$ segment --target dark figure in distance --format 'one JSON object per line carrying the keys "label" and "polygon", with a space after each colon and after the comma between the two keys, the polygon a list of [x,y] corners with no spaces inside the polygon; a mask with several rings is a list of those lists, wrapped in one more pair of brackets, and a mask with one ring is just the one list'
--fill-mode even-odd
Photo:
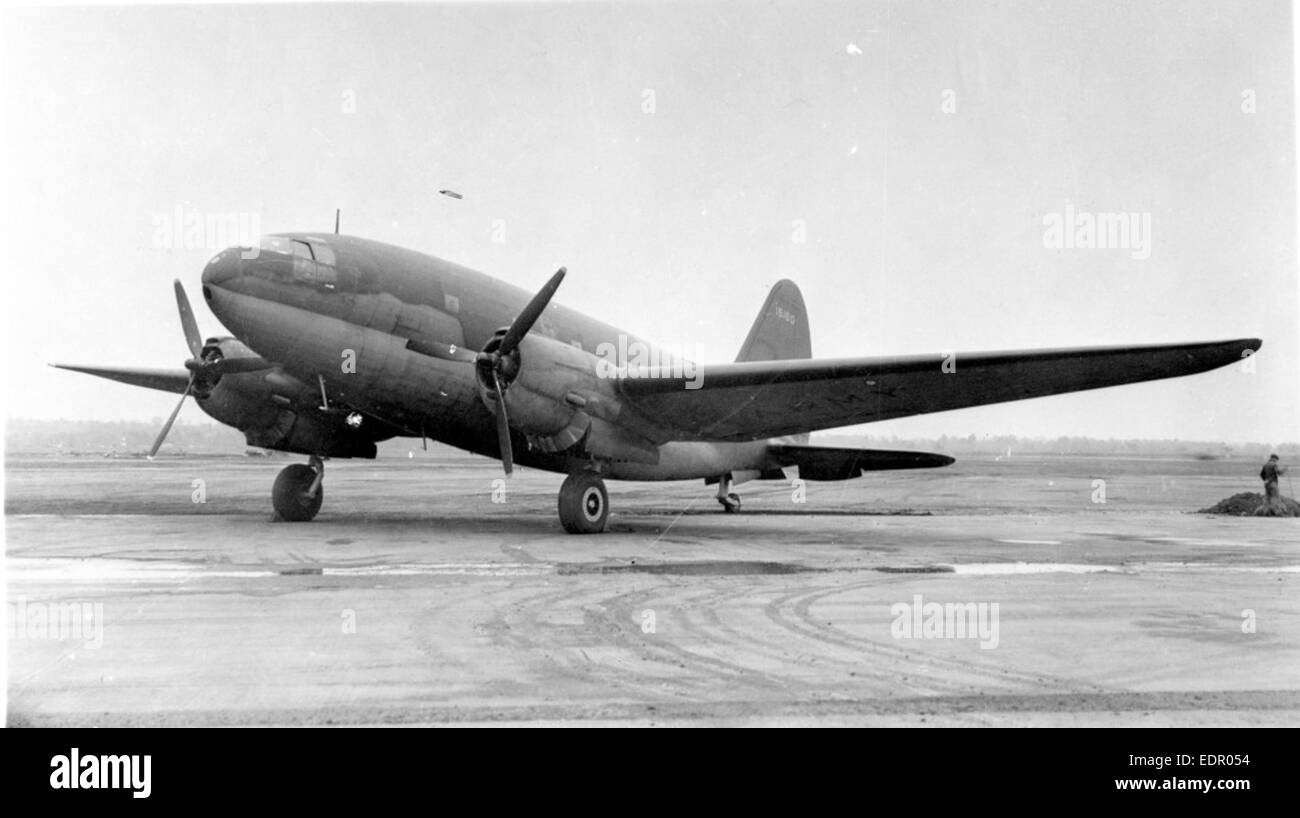
{"label": "dark figure in distance", "polygon": [[1256,511],[1256,516],[1289,516],[1286,509],[1281,500],[1278,480],[1279,476],[1286,473],[1287,468],[1279,465],[1279,455],[1273,454],[1261,470],[1260,477],[1265,483],[1265,495],[1264,504]]}

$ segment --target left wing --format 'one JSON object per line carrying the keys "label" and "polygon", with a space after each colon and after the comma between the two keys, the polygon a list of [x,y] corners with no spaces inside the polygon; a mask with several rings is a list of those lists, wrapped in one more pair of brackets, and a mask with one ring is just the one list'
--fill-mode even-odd
{"label": "left wing", "polygon": [[657,443],[678,440],[750,441],[908,416],[1194,374],[1237,362],[1261,348],[1259,338],[1175,345],[1134,346],[843,359],[778,360],[699,366],[694,379],[658,370],[623,373],[618,383],[622,403],[616,423]]}
{"label": "left wing", "polygon": [[191,377],[190,372],[184,369],[155,369],[112,367],[97,367],[61,364],[51,364],[53,367],[97,376],[131,385],[179,394],[185,392]]}

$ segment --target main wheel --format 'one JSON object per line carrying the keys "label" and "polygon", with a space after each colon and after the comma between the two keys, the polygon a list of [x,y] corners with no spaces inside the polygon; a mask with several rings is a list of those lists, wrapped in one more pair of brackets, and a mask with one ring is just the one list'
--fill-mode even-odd
{"label": "main wheel", "polygon": [[570,474],[561,486],[558,498],[558,506],[560,519],[567,532],[577,534],[599,533],[604,530],[608,515],[608,495],[602,479],[594,473],[583,471]]}
{"label": "main wheel", "polygon": [[310,497],[306,493],[317,477],[316,469],[304,464],[294,464],[283,469],[277,477],[273,487],[272,496],[274,509],[282,520],[293,522],[304,522],[312,520],[320,509],[323,499],[323,486],[318,488],[314,496]]}
{"label": "main wheel", "polygon": [[717,498],[723,506],[725,513],[734,513],[740,510],[741,506],[741,499],[739,495],[735,493],[730,493],[724,498]]}

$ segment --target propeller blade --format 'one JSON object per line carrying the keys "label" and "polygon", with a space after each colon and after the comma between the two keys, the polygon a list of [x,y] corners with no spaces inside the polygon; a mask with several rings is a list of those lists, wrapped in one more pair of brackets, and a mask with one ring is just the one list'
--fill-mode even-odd
{"label": "propeller blade", "polygon": [[191,373],[190,379],[186,387],[174,409],[164,425],[160,433],[154,442],[148,455],[149,460],[154,457],[164,441],[179,413],[194,384],[195,374]]}
{"label": "propeller blade", "polygon": [[512,475],[513,458],[508,417],[502,388],[499,377],[494,371],[493,376],[497,405],[497,433],[503,468],[507,476]]}
{"label": "propeller blade", "polygon": [[183,330],[187,345],[191,352],[193,358],[200,358],[203,350],[203,342],[198,330],[196,321],[184,288],[179,280],[174,280],[174,287]]}
{"label": "propeller blade", "polygon": [[566,268],[562,267],[556,272],[542,289],[534,296],[508,329],[497,350],[498,355],[504,357],[511,353],[541,316],[566,274]]}

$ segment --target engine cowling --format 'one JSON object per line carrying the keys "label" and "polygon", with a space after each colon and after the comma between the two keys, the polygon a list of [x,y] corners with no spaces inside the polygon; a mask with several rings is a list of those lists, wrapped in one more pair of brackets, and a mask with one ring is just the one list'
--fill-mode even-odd
{"label": "engine cowling", "polygon": [[[376,456],[376,441],[392,436],[373,424],[363,424],[359,428],[347,422],[347,413],[320,410],[316,405],[318,398],[311,388],[277,368],[268,370],[215,376],[196,384],[195,397],[203,411],[220,422],[244,432],[248,445],[269,449],[329,457],[372,458]],[[254,353],[235,338],[208,339],[204,347],[204,359],[256,357]]]}
{"label": "engine cowling", "polygon": [[[528,335],[503,364],[500,370],[507,412],[512,427],[524,433],[534,447],[547,452],[571,452],[576,455],[648,463],[658,462],[658,448],[650,442],[622,431],[615,423],[621,407],[617,392],[614,368],[592,354],[573,346],[546,337]],[[492,411],[496,411],[495,393],[490,371],[480,367],[478,379],[482,401]],[[484,347],[492,352],[499,335]]]}

